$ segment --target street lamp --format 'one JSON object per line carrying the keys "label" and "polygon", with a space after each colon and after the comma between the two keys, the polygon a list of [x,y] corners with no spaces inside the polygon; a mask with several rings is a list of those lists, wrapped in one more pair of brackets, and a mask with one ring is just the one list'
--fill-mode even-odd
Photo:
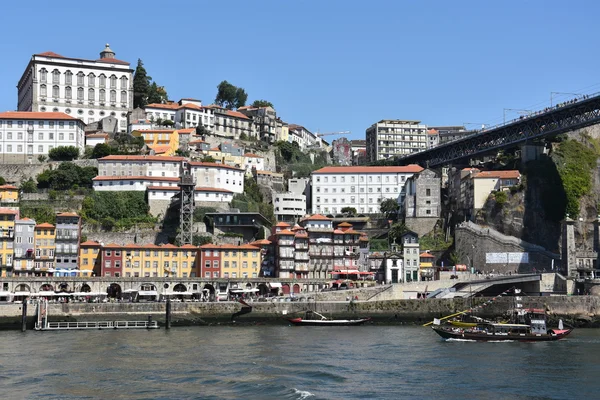
{"label": "street lamp", "polygon": [[532,110],[520,109],[504,108],[503,111],[503,123],[506,123],[506,111],[516,111],[519,115],[524,116],[531,114],[533,112]]}
{"label": "street lamp", "polygon": [[552,108],[553,104],[553,95],[557,94],[570,95],[580,96],[583,95],[579,93],[561,92],[550,92],[550,105]]}

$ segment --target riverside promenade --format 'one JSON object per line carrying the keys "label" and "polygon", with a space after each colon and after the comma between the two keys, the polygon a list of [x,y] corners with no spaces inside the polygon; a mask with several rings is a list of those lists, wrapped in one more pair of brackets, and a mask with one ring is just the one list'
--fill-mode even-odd
{"label": "riverside promenade", "polygon": [[[362,301],[269,301],[248,303],[253,307],[251,312],[232,319],[232,315],[240,311],[243,306],[237,302],[171,302],[171,326],[230,324],[249,324],[286,323],[282,317],[308,310],[313,310],[332,318],[344,318],[360,316],[370,316],[375,323],[388,324],[397,324],[408,323],[419,324],[488,302],[489,298],[481,297],[470,300],[461,298],[449,299],[421,299]],[[161,325],[165,324],[166,302],[131,303],[49,303],[48,308],[49,321],[72,322],[145,320],[150,316]],[[524,296],[520,302],[524,308],[542,308],[546,310],[551,321],[561,318],[566,322],[574,325],[595,327],[600,326],[600,296]],[[22,304],[0,304],[0,329],[21,329]],[[485,307],[478,308],[477,315],[484,317],[493,317],[502,315],[514,306],[512,297],[504,297],[488,303]],[[28,329],[33,326],[36,316],[36,306],[29,303],[27,311]]]}

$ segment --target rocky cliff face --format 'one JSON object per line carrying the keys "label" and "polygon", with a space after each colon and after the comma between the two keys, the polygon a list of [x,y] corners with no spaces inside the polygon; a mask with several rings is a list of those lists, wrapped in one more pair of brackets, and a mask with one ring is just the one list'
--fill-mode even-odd
{"label": "rocky cliff face", "polygon": [[[541,246],[553,252],[560,252],[561,221],[569,211],[569,204],[573,203],[571,196],[579,191],[579,186],[585,187],[585,182],[566,178],[567,174],[580,167],[585,161],[577,159],[578,155],[561,154],[560,149],[561,143],[552,143],[548,156],[519,167],[523,175],[524,190],[509,194],[506,202],[501,205],[496,202],[494,196],[490,196],[483,209],[477,214],[476,223],[489,226],[507,235],[511,235]],[[563,139],[572,140],[582,144],[586,148],[596,153],[596,165],[587,172],[580,172],[579,177],[588,176],[591,181],[591,188],[584,194],[578,198],[578,215],[569,215],[578,220],[575,230],[577,246],[583,250],[594,250],[594,242],[593,225],[599,213],[600,192],[600,157],[600,125],[567,134]]]}

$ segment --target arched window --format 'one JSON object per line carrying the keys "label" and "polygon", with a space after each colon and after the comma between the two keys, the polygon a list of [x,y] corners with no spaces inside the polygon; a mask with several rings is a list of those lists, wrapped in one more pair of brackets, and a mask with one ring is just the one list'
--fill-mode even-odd
{"label": "arched window", "polygon": [[43,68],[39,71],[40,73],[40,82],[41,82],[45,83],[47,80],[47,70],[44,68]]}
{"label": "arched window", "polygon": [[95,90],[93,88],[89,88],[88,91],[88,100],[91,101],[95,101]]}
{"label": "arched window", "polygon": [[72,90],[70,86],[66,86],[68,87],[65,87],[65,98],[67,99],[71,99],[72,97]]}
{"label": "arched window", "polygon": [[105,90],[103,89],[101,89],[99,93],[99,101],[103,103],[103,102],[107,101],[105,99]]}
{"label": "arched window", "polygon": [[47,89],[45,84],[41,84],[43,85],[40,85],[40,96],[42,97],[46,97],[47,95]]}
{"label": "arched window", "polygon": [[110,93],[110,101],[111,103],[115,103],[116,101],[116,92],[115,90],[111,90]]}
{"label": "arched window", "polygon": [[84,89],[81,87],[80,86],[77,90],[77,99],[79,100],[83,100],[84,98]]}
{"label": "arched window", "polygon": [[110,88],[112,89],[116,89],[117,85],[117,77],[114,75],[113,74],[110,78]]}
{"label": "arched window", "polygon": [[68,69],[65,73],[65,84],[67,85],[71,85],[72,83],[72,75],[73,75],[71,71],[69,70]]}
{"label": "arched window", "polygon": [[59,87],[58,85],[54,85],[52,89],[52,96],[54,99],[58,99],[59,97]]}
{"label": "arched window", "polygon": [[88,76],[88,86],[92,87],[95,86],[95,74],[91,73]]}
{"label": "arched window", "polygon": [[79,72],[77,75],[77,85],[82,86],[84,85],[84,76],[85,76],[83,72]]}
{"label": "arched window", "polygon": [[100,74],[102,75],[99,75],[99,86],[101,87],[105,87],[106,85],[106,76],[104,74]]}
{"label": "arched window", "polygon": [[52,80],[53,84],[59,84],[60,82],[60,73],[57,68],[52,72]]}
{"label": "arched window", "polygon": [[120,79],[121,83],[121,89],[128,89],[128,80],[126,76],[122,76]]}
{"label": "arched window", "polygon": [[127,92],[125,91],[121,91],[121,103],[127,103]]}

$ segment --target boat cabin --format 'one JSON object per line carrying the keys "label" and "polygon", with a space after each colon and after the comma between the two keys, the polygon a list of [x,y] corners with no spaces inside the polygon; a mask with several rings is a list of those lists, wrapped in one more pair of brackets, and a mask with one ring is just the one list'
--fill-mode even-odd
{"label": "boat cabin", "polygon": [[529,325],[521,324],[504,324],[486,323],[478,324],[476,328],[477,329],[493,335],[521,335],[530,334],[531,330]]}

